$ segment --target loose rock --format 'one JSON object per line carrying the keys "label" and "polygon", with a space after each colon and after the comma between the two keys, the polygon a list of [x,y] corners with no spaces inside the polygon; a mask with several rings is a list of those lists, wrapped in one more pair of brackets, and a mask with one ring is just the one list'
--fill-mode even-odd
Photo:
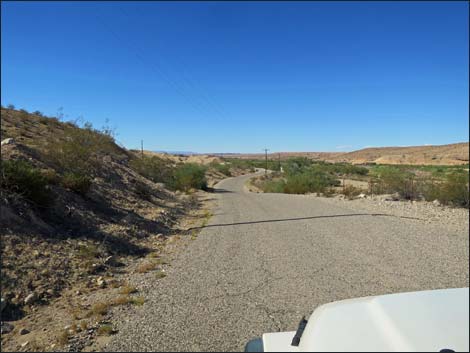
{"label": "loose rock", "polygon": [[14,329],[14,325],[11,324],[6,322],[2,322],[1,325],[1,334],[5,334],[10,332]]}
{"label": "loose rock", "polygon": [[8,138],[1,141],[1,146],[7,145],[15,143],[15,140],[12,138]]}
{"label": "loose rock", "polygon": [[31,304],[35,301],[36,297],[35,293],[30,293],[24,300],[24,302],[26,305]]}
{"label": "loose rock", "polygon": [[21,328],[19,331],[20,336],[21,335],[24,335],[30,333],[30,332],[29,330],[25,328]]}

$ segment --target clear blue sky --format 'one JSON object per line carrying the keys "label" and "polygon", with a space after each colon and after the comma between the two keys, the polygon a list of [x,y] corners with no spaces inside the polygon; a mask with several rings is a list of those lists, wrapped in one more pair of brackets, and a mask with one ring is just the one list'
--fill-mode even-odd
{"label": "clear blue sky", "polygon": [[259,152],[264,146],[274,151],[340,151],[372,146],[439,144],[468,141],[469,13],[467,2],[176,2],[69,2],[2,2],[2,31],[1,102],[31,111],[38,110],[53,116],[61,106],[68,120],[81,116],[100,128],[108,118],[117,131],[117,139],[127,147],[136,148],[144,138],[146,149],[206,152]]}

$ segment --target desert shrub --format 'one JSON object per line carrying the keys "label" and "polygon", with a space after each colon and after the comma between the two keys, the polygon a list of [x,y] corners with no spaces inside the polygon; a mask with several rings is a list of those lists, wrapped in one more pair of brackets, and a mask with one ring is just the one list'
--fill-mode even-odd
{"label": "desert shrub", "polygon": [[323,192],[326,186],[331,185],[325,181],[324,176],[317,172],[315,176],[309,173],[303,173],[301,174],[292,175],[287,178],[286,184],[284,189],[286,193],[293,194],[304,194],[310,192]]}
{"label": "desert shrub", "polygon": [[88,176],[77,173],[66,172],[63,176],[60,181],[62,186],[75,192],[81,195],[85,195],[89,190],[91,186],[91,180]]}
{"label": "desert shrub", "polygon": [[154,182],[161,182],[165,183],[169,182],[172,176],[172,169],[170,161],[154,156],[149,157],[147,156],[143,156],[141,157],[137,157],[131,160],[129,164],[131,168],[141,175],[150,180]]}
{"label": "desert shrub", "polygon": [[15,109],[15,106],[12,104],[8,104],[7,107],[9,109],[13,109],[11,110]]}
{"label": "desert shrub", "polygon": [[441,189],[440,185],[441,181],[437,181],[433,179],[426,178],[426,179],[423,178],[418,181],[417,186],[418,191],[421,196],[427,201],[439,200],[441,196]]}
{"label": "desert shrub", "polygon": [[317,170],[311,169],[301,173],[287,176],[285,185],[284,190],[285,193],[296,194],[302,194],[306,193],[313,192],[323,193],[327,187],[336,186],[340,183],[335,177],[327,173]]}
{"label": "desert shrub", "polygon": [[100,325],[97,331],[98,335],[104,335],[108,336],[112,334],[113,334],[114,331],[111,325],[107,324]]}
{"label": "desert shrub", "polygon": [[85,245],[80,245],[78,248],[78,256],[83,259],[95,259],[102,255],[102,251],[96,245],[92,244],[83,244]]}
{"label": "desert shrub", "polygon": [[170,187],[177,190],[187,191],[192,188],[197,189],[207,189],[207,183],[205,175],[206,168],[197,164],[189,163],[178,165],[175,169],[172,176],[172,179],[169,184]]}
{"label": "desert shrub", "polygon": [[210,163],[210,167],[214,168],[217,171],[227,176],[231,176],[230,165],[226,164],[219,163],[215,162]]}
{"label": "desert shrub", "polygon": [[323,190],[322,195],[325,197],[331,197],[335,195],[335,191],[334,188],[330,187],[327,187]]}
{"label": "desert shrub", "polygon": [[295,194],[303,194],[312,192],[325,193],[327,188],[341,184],[337,178],[333,175],[319,168],[307,164],[306,159],[298,159],[287,167],[286,175],[281,179],[275,179],[281,177],[281,173],[273,173],[266,177],[263,176],[259,178],[263,192],[271,192]]}
{"label": "desert shrub", "polygon": [[416,187],[413,174],[411,173],[396,167],[386,166],[381,166],[374,169],[373,175],[375,180],[374,185],[371,191],[376,194],[391,193],[398,193],[402,198],[409,199],[415,198],[416,194]]}
{"label": "desert shrub", "polygon": [[40,170],[34,167],[26,161],[22,160],[1,160],[1,188],[7,190],[17,193],[21,195],[31,202],[39,206],[45,207],[52,203],[53,199],[47,185],[48,183],[46,177],[42,174]]}
{"label": "desert shrub", "polygon": [[135,190],[138,195],[145,200],[150,201],[151,201],[152,197],[152,191],[150,187],[143,183],[139,182],[135,185]]}
{"label": "desert shrub", "polygon": [[64,133],[65,137],[62,139],[52,141],[42,148],[45,158],[63,172],[67,172],[85,175],[93,175],[99,168],[100,156],[107,155],[117,152],[118,148],[115,144],[113,135],[108,132],[102,132],[93,128],[91,123],[85,123],[82,129],[75,126],[66,126]]}
{"label": "desert shrub", "polygon": [[285,187],[286,184],[284,180],[270,180],[263,183],[262,188],[263,192],[270,193],[284,193]]}
{"label": "desert shrub", "polygon": [[362,190],[359,188],[355,187],[352,185],[346,185],[341,191],[342,194],[346,196],[345,197],[349,199],[353,199],[360,194],[361,194]]}
{"label": "desert shrub", "polygon": [[59,175],[57,174],[55,170],[51,169],[43,169],[40,171],[43,176],[49,185],[50,184],[55,185],[59,183],[60,179]]}
{"label": "desert shrub", "polygon": [[458,206],[469,207],[469,176],[467,172],[452,172],[447,175],[443,183],[440,184],[439,201],[445,204],[452,204]]}

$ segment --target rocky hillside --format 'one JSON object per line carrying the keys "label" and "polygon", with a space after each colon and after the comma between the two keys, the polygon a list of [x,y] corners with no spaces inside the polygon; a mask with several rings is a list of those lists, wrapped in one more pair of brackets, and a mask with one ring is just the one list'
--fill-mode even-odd
{"label": "rocky hillside", "polygon": [[34,311],[36,306],[48,303],[78,281],[85,281],[90,286],[99,286],[98,279],[127,258],[139,256],[157,249],[149,246],[149,240],[163,240],[174,232],[179,218],[198,204],[197,200],[181,193],[167,190],[164,185],[152,182],[130,168],[129,163],[135,156],[115,143],[108,130],[94,130],[89,124],[82,127],[27,112],[1,108],[2,134],[2,167],[1,224],[0,229],[2,266],[1,270],[2,320],[15,320]]}

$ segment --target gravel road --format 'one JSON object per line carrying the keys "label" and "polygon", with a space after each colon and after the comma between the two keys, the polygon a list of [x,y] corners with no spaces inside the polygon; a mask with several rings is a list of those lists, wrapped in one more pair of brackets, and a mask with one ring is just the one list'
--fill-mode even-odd
{"label": "gravel road", "polygon": [[173,262],[164,279],[154,280],[150,274],[144,286],[145,304],[132,315],[121,318],[117,326],[119,331],[104,349],[123,351],[186,351],[190,350],[241,351],[248,340],[264,333],[282,330],[295,330],[302,315],[308,315],[319,305],[333,301],[356,297],[409,291],[469,286],[469,234],[450,232],[444,227],[432,226],[416,219],[382,215],[355,210],[347,205],[332,205],[319,198],[297,195],[248,193],[244,188],[244,183],[250,176],[225,179],[216,186],[217,206],[208,225]]}

